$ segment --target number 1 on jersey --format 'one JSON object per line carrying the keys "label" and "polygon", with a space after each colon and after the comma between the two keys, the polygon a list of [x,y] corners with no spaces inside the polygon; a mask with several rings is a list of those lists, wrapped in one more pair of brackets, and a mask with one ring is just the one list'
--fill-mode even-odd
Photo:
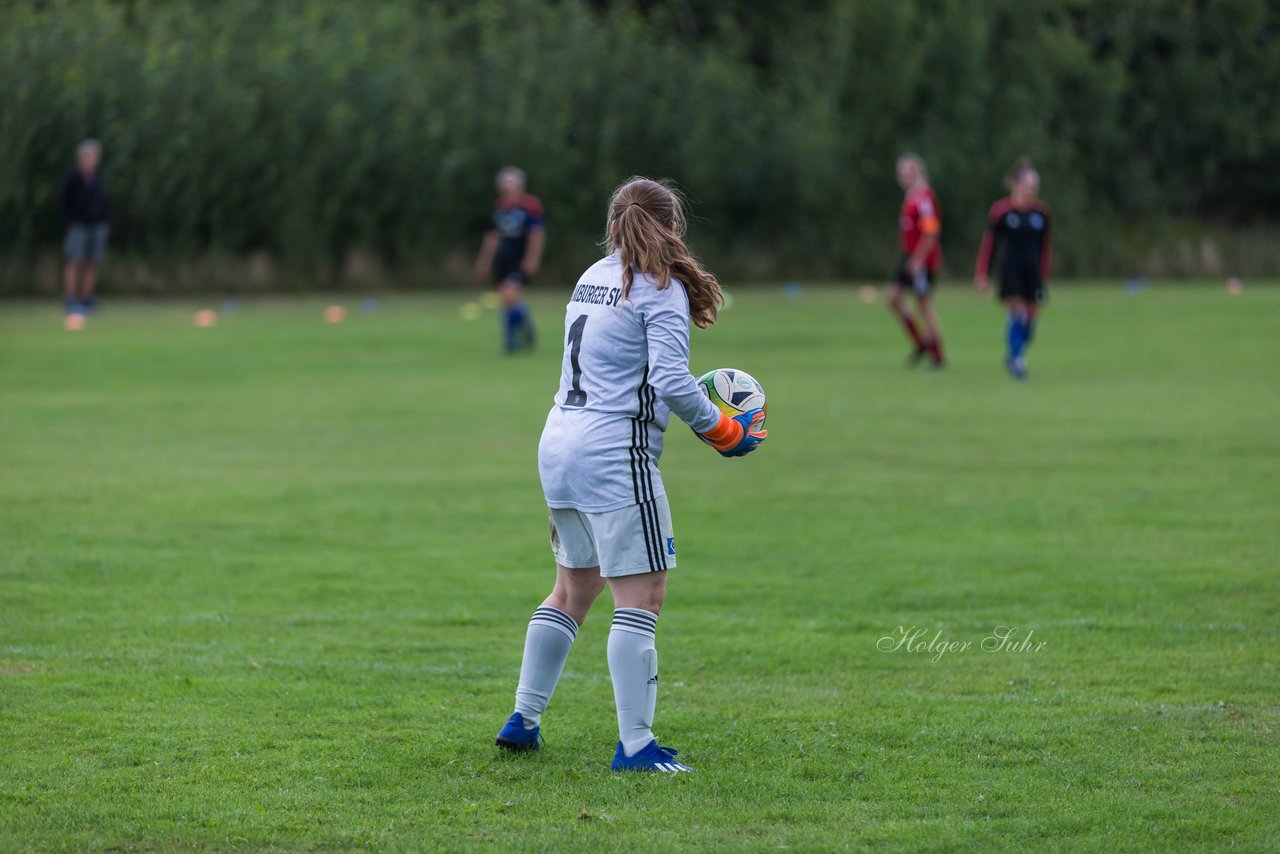
{"label": "number 1 on jersey", "polygon": [[586,405],[587,399],[587,394],[581,387],[582,373],[579,362],[582,340],[588,315],[584,314],[578,317],[569,328],[566,344],[569,348],[572,376],[571,389],[567,392],[564,405],[570,407],[582,407]]}

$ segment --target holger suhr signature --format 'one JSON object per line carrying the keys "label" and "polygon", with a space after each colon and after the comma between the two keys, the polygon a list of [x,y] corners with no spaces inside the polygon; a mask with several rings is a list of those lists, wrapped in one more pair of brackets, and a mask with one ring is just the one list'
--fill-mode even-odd
{"label": "holger suhr signature", "polygon": [[997,626],[990,634],[978,641],[945,638],[941,629],[933,630],[927,627],[911,626],[898,626],[895,630],[877,640],[877,649],[883,652],[903,652],[927,655],[932,662],[937,663],[950,653],[965,653],[975,650],[991,653],[1025,653],[1040,652],[1046,648],[1047,641],[1033,640],[1034,630],[1023,630],[1018,626]]}

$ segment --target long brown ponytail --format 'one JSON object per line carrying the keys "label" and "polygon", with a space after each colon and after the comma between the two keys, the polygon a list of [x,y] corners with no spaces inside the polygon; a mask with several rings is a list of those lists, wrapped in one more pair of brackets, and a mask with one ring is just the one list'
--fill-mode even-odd
{"label": "long brown ponytail", "polygon": [[636,269],[653,278],[660,290],[669,287],[673,278],[684,284],[689,300],[691,321],[701,329],[715,322],[718,310],[723,303],[723,295],[716,277],[704,268],[684,242],[685,218],[682,201],[678,193],[664,183],[640,177],[632,177],[619,186],[610,200],[607,221],[606,245],[609,251],[619,253],[623,267],[622,298],[628,297]]}

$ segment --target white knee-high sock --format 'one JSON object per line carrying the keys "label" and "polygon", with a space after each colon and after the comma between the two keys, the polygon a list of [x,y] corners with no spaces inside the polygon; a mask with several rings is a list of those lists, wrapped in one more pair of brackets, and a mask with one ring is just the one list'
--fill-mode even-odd
{"label": "white knee-high sock", "polygon": [[538,725],[560,678],[568,655],[576,636],[578,625],[569,615],[557,609],[543,605],[536,610],[528,626],[519,683],[516,693],[515,710],[525,718],[527,729]]}
{"label": "white knee-high sock", "polygon": [[619,739],[626,754],[630,757],[653,740],[652,725],[656,704],[658,677],[655,642],[657,615],[647,610],[635,608],[619,608],[615,610],[608,641],[608,661],[613,684],[619,725]]}

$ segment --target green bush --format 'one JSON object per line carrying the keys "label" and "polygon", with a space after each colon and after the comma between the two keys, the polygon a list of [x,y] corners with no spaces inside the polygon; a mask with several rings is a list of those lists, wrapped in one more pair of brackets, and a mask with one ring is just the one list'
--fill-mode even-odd
{"label": "green bush", "polygon": [[774,4],[697,2],[595,3],[494,0],[360,4],[323,0],[218,0],[214,2],[31,0],[0,5],[0,289],[29,289],[33,257],[57,245],[56,188],[79,138],[101,138],[113,208],[113,254],[172,271],[196,258],[269,257],[273,284],[339,282],[352,257],[374,257],[378,269],[429,281],[449,278],[443,259],[473,250],[485,223],[495,169],[509,162],[524,166],[549,212],[549,260],[567,273],[592,256],[610,188],[632,172],[671,177],[687,188],[696,208],[695,243],[717,267],[735,275],[883,275],[895,258],[895,154],[915,149],[928,159],[944,210],[949,267],[963,277],[1008,162],[1025,152],[1041,166],[1045,196],[1057,211],[1059,269],[1076,275],[1138,272],[1165,239],[1182,239],[1186,222],[1256,223],[1280,205],[1280,6],[1246,0],[1215,2],[876,0]]}

